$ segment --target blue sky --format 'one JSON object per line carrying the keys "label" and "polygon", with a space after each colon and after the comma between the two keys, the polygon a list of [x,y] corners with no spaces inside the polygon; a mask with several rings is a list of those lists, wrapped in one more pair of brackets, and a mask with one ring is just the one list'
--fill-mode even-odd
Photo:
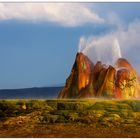
{"label": "blue sky", "polygon": [[140,58],[139,56],[140,52],[139,47],[140,41],[139,37],[140,33],[140,3],[66,3],[41,3],[43,4],[37,3],[0,3],[0,89],[11,88],[36,87],[58,85],[64,83],[66,79],[69,74],[75,59],[76,54],[78,49],[79,41],[83,36],[85,40],[89,40],[89,38],[97,38],[98,41],[103,40],[107,41],[112,39],[112,37],[117,38],[120,45],[122,56],[126,58],[134,65],[138,72],[140,72],[140,65],[139,67]]}

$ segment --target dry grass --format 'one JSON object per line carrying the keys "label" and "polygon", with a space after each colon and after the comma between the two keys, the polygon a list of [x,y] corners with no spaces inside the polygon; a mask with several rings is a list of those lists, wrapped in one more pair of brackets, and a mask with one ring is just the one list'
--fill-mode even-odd
{"label": "dry grass", "polygon": [[7,101],[0,101],[0,113],[2,114],[0,117],[1,121],[0,122],[0,137],[31,137],[57,138],[70,137],[81,138],[86,137],[90,138],[101,137],[99,138],[106,137],[117,137],[115,138],[124,137],[128,138],[133,137],[140,137],[140,100],[105,100],[107,101],[101,100],[20,100],[22,101],[16,100],[9,100]]}

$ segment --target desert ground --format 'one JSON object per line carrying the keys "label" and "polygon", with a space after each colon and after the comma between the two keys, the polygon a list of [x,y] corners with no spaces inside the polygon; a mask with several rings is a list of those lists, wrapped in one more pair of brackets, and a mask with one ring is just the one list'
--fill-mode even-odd
{"label": "desert ground", "polygon": [[103,138],[107,137],[124,138],[140,137],[140,100],[98,100],[94,99],[92,100],[0,100],[0,137],[3,138],[63,138]]}

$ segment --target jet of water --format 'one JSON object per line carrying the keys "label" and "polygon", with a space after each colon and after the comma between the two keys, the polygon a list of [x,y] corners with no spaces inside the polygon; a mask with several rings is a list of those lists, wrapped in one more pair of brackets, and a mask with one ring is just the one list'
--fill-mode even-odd
{"label": "jet of water", "polygon": [[78,52],[82,52],[84,54],[89,57],[92,62],[95,63],[98,61],[100,61],[105,64],[108,65],[114,65],[117,60],[117,59],[122,57],[121,52],[121,51],[118,39],[114,37],[108,36],[103,36],[105,37],[101,37],[87,38],[87,39],[83,37],[81,39],[80,37],[79,46]]}

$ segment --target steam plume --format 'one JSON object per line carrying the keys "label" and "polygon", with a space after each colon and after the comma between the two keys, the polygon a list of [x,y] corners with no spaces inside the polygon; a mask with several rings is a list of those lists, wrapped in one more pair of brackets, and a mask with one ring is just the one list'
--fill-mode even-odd
{"label": "steam plume", "polygon": [[109,36],[106,36],[102,37],[94,37],[86,39],[87,38],[81,37],[79,43],[79,47],[78,52],[82,52],[83,53],[90,58],[93,63],[97,63],[95,62],[100,61],[105,64],[110,65],[114,65],[114,64],[117,60],[118,58],[122,57],[121,52],[120,46],[117,38]]}
{"label": "steam plume", "polygon": [[78,52],[82,52],[86,46],[86,39],[83,37],[81,37],[79,43]]}

